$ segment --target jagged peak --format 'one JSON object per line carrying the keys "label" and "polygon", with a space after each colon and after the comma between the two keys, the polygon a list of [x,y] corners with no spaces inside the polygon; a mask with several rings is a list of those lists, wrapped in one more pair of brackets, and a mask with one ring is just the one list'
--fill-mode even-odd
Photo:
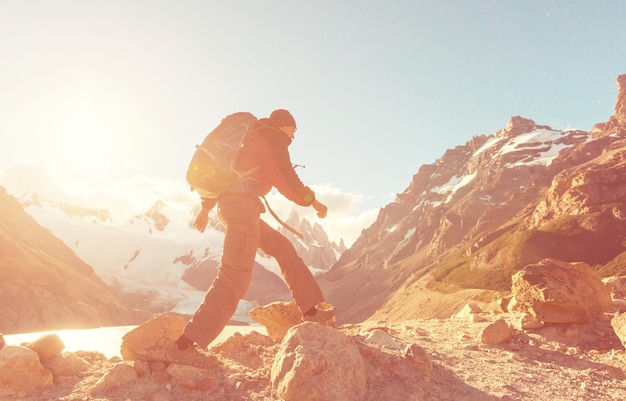
{"label": "jagged peak", "polygon": [[292,211],[291,212],[286,220],[286,224],[298,226],[300,225],[300,219],[297,213],[298,212]]}
{"label": "jagged peak", "polygon": [[606,122],[598,123],[594,125],[591,132],[594,138],[600,138],[609,135],[618,135],[623,137],[626,136],[626,74],[622,74],[617,77],[617,83],[618,93],[615,104],[615,114]]}
{"label": "jagged peak", "polygon": [[150,207],[146,213],[142,216],[136,216],[136,218],[146,218],[150,220],[154,223],[154,227],[159,231],[164,231],[164,230],[170,222],[170,219],[163,213],[163,209],[167,206],[162,200],[157,200],[154,205]]}
{"label": "jagged peak", "polygon": [[520,135],[520,134],[530,132],[537,126],[534,120],[525,118],[520,116],[514,116],[509,119],[506,127],[496,133],[496,138],[508,138]]}
{"label": "jagged peak", "polygon": [[162,200],[158,199],[150,208],[149,210],[152,211],[162,211],[166,206],[166,205]]}

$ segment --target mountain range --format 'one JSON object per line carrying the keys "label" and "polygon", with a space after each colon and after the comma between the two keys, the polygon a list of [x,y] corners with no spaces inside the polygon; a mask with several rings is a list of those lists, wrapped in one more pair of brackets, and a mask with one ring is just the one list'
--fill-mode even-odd
{"label": "mountain range", "polygon": [[614,115],[606,122],[596,124],[590,132],[579,130],[556,130],[519,116],[512,117],[504,128],[491,135],[476,136],[463,145],[449,150],[433,164],[423,165],[404,192],[397,195],[395,201],[382,208],[377,218],[321,280],[328,299],[340,311],[339,320],[344,322],[361,321],[367,318],[397,320],[418,318],[449,317],[470,300],[487,302],[499,298],[511,290],[511,275],[525,266],[546,258],[587,262],[601,276],[626,275],[626,74],[617,78],[618,93]]}
{"label": "mountain range", "polygon": [[[71,327],[78,317],[66,317],[56,309],[64,310],[68,304],[99,306],[98,302],[86,296],[85,291],[93,286],[102,288],[112,305],[139,311],[136,319],[107,319],[97,314],[89,324],[81,321],[79,325],[103,325],[141,323],[152,313],[171,312],[189,315],[196,309],[217,273],[225,231],[215,212],[211,211],[209,227],[201,235],[192,226],[199,209],[183,210],[171,207],[159,200],[141,214],[130,214],[76,206],[45,198],[35,192],[22,194],[18,200],[3,189],[0,195],[0,203],[9,205],[0,211],[4,229],[0,234],[2,257],[0,265],[5,276],[0,296],[5,302],[5,308],[0,309],[0,333],[55,328],[54,321],[66,321]],[[331,242],[323,229],[294,214],[286,221],[304,235],[303,240],[289,234],[300,255],[312,271],[319,273],[329,269],[345,249],[345,245]],[[290,293],[280,275],[279,267],[273,259],[259,252],[250,287],[233,319],[237,321],[248,321],[247,311],[255,305],[273,301],[290,299]],[[58,283],[58,292],[65,293],[63,298],[51,299],[37,287],[40,280],[44,283]],[[32,261],[40,257],[47,260],[58,254],[70,256],[49,262],[59,265],[56,271]],[[45,309],[54,313],[40,313],[51,318],[31,317],[31,311],[42,310],[33,303],[42,295],[38,302],[47,304]],[[24,241],[19,254],[13,255],[11,246],[17,240]],[[21,227],[34,227],[25,238],[20,237]],[[71,276],[53,274],[59,269],[70,272]],[[85,285],[83,275],[88,275],[89,286]],[[110,310],[116,317],[123,316],[118,311]],[[90,289],[88,294],[98,293]]]}
{"label": "mountain range", "polygon": [[[545,258],[587,262],[601,276],[626,275],[626,74],[617,78],[618,94],[614,114],[608,121],[596,124],[590,131],[554,129],[521,116],[512,116],[505,127],[492,134],[475,136],[466,143],[448,150],[434,163],[421,166],[405,190],[379,211],[378,217],[349,248],[329,241],[324,229],[292,214],[286,221],[305,235],[302,241],[286,232],[307,264],[316,274],[328,301],[337,307],[339,323],[358,322],[368,319],[395,320],[452,316],[468,301],[488,303],[510,293],[512,273]],[[34,192],[12,196],[0,189],[0,299],[0,332],[58,328],[62,325],[87,326],[139,323],[148,314],[163,311],[190,314],[198,304],[217,272],[224,230],[213,211],[209,228],[201,235],[191,227],[199,210],[179,210],[159,200],[140,214],[126,215],[103,209],[89,209],[46,199]],[[255,304],[291,299],[274,260],[259,252],[252,284],[234,319],[246,321],[246,311]]]}

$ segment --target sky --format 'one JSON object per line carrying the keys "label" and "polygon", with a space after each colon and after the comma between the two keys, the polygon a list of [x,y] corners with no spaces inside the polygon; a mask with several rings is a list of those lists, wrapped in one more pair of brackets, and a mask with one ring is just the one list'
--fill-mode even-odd
{"label": "sky", "polygon": [[[290,149],[293,162],[307,167],[296,170],[304,183],[315,188],[319,199],[330,207],[325,227],[333,239],[345,238],[349,244],[375,218],[378,210],[406,189],[421,165],[433,163],[448,149],[464,144],[476,135],[491,134],[505,127],[510,117],[519,115],[553,128],[590,130],[595,123],[607,121],[614,111],[617,76],[626,72],[626,1],[517,1],[475,0],[469,1],[267,0],[263,1],[61,0],[52,1],[0,0],[0,165],[0,185],[9,169],[13,178],[21,171],[23,186],[52,177],[74,195],[93,205],[115,192],[118,198],[139,198],[158,193],[175,198],[178,190],[185,191],[184,174],[195,145],[226,115],[245,110],[263,118],[277,108],[290,109],[299,126]],[[32,166],[52,172],[32,173]]]}

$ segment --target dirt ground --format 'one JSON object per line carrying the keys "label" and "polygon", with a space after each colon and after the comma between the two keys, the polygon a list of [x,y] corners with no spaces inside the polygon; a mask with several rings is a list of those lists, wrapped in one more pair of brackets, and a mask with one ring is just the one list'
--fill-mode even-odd
{"label": "dirt ground", "polygon": [[[343,325],[339,329],[358,343],[365,363],[367,379],[367,392],[362,401],[517,400],[571,401],[576,400],[626,400],[626,352],[610,325],[609,318],[584,325],[548,325],[533,331],[519,330],[520,313],[488,314],[479,315],[485,321],[475,322],[459,318],[416,320],[390,323],[369,321],[356,325]],[[191,385],[173,378],[155,364],[148,373],[131,383],[94,396],[91,390],[101,377],[120,361],[116,358],[108,359],[98,352],[86,351],[76,353],[91,362],[92,368],[80,376],[70,377],[41,392],[10,397],[5,400],[78,400],[163,401],[167,400],[256,401],[280,401],[271,389],[270,368],[279,345],[261,345],[253,340],[243,341],[240,336],[227,339],[223,346],[212,349],[221,359],[221,365],[207,373],[209,379],[198,385]],[[495,346],[484,345],[480,340],[480,333],[488,324],[502,317],[516,329],[511,341]],[[412,344],[422,348],[433,365],[421,373],[406,367],[406,359],[402,357],[402,349]],[[401,349],[393,350],[374,344],[365,344],[365,336],[375,329],[382,329],[394,338]]]}

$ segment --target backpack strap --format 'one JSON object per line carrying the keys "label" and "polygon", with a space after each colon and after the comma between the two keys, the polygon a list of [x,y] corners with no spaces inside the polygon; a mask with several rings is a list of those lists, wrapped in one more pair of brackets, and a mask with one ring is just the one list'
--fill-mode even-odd
{"label": "backpack strap", "polygon": [[293,233],[295,235],[299,238],[303,240],[304,238],[303,234],[302,234],[289,225],[279,218],[276,214],[271,208],[265,196],[261,196],[264,201],[267,208],[270,213],[274,219],[286,229]]}

